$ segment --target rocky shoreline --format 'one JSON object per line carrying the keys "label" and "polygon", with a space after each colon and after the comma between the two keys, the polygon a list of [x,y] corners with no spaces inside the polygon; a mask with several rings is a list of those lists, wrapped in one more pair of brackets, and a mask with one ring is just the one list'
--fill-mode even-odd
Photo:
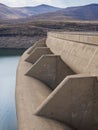
{"label": "rocky shoreline", "polygon": [[13,36],[15,37],[11,36],[13,37],[7,36],[8,37],[3,36],[1,37],[0,38],[0,48],[20,48],[18,49],[25,48],[26,49],[33,45],[34,43],[40,39],[41,39],[41,37],[37,37],[39,36],[35,37],[21,36],[23,37],[19,36]]}

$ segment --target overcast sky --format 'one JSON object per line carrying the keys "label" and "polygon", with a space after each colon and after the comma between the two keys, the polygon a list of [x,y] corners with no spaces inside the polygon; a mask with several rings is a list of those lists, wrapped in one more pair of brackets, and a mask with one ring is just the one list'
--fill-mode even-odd
{"label": "overcast sky", "polygon": [[0,3],[7,4],[5,5],[17,7],[20,6],[20,7],[25,6],[34,6],[42,4],[46,4],[59,7],[66,7],[75,6],[84,5],[92,3],[98,3],[98,0],[0,0]]}

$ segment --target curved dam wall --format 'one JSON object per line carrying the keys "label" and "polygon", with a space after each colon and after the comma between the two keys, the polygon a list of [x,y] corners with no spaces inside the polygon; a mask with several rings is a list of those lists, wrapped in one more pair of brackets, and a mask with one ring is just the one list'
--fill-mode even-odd
{"label": "curved dam wall", "polygon": [[90,33],[78,33],[72,32],[74,33],[65,32],[67,33],[48,33],[47,39],[46,42],[47,45],[51,50],[54,54],[59,55],[60,55],[61,59],[75,72],[79,74],[80,73],[87,73],[91,74],[98,75],[98,62],[96,62],[98,58],[98,34]]}
{"label": "curved dam wall", "polygon": [[47,40],[43,39],[39,41],[33,46],[25,52],[21,58],[17,71],[16,92],[16,104],[17,110],[18,124],[19,130],[60,130],[98,130],[98,71],[98,33],[72,32],[71,33],[67,32],[49,32],[47,36]]}

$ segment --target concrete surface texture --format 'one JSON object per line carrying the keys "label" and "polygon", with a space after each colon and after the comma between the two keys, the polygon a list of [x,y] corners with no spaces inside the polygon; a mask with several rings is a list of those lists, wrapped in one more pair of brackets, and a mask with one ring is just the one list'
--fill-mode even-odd
{"label": "concrete surface texture", "polygon": [[45,45],[46,39],[44,38],[38,41],[29,49],[28,54],[32,53],[33,50],[37,47],[46,47],[46,43]]}
{"label": "concrete surface texture", "polygon": [[40,57],[38,61],[34,64],[33,65],[26,74],[27,75],[38,79],[48,85],[52,90],[56,88],[59,83],[67,76],[69,75],[76,74],[65,64],[64,63],[60,58],[59,56],[51,55],[44,55]]}
{"label": "concrete surface texture", "polygon": [[[67,39],[66,37],[66,33],[49,33],[47,39],[46,43],[47,45],[51,50],[54,54],[59,55],[60,55],[61,58],[74,72],[79,73],[88,73],[94,75],[98,75],[98,62],[95,61],[97,61],[98,53],[98,34],[94,35],[95,34],[80,34],[78,35],[74,33],[69,34],[70,37],[69,38],[67,33]],[[94,43],[90,43],[90,42],[92,38]],[[85,39],[86,36],[86,42],[81,40]],[[77,41],[77,37],[81,37],[78,39]],[[75,39],[76,37],[76,40],[72,40]],[[64,38],[65,35],[65,40]],[[72,38],[71,36],[72,34]]]}
{"label": "concrete surface texture", "polygon": [[70,125],[74,128],[76,128],[79,130],[93,130],[94,128],[95,119],[98,119],[97,109],[96,108],[96,104],[93,100],[97,101],[97,96],[94,100],[93,98],[94,98],[93,92],[96,91],[96,87],[97,77],[95,77],[82,75],[80,76],[67,76],[62,82],[48,97],[39,107],[36,112],[36,115],[44,116],[50,118],[57,120],[61,121],[59,122],[64,122]]}
{"label": "concrete surface texture", "polygon": [[98,79],[97,81],[98,73],[98,64],[97,60],[98,54],[98,33],[74,32],[49,32],[46,41],[45,43],[45,38],[39,41],[32,47],[25,52],[21,58],[17,71],[16,90],[16,102],[18,122],[19,130],[98,130],[98,116],[97,112],[98,108]]}
{"label": "concrete surface texture", "polygon": [[52,53],[49,48],[45,47],[36,47],[28,57],[26,60],[27,61],[33,64],[43,55],[48,54],[52,54]]}
{"label": "concrete surface texture", "polygon": [[18,130],[52,130],[50,129],[57,130],[73,130],[63,123],[61,123],[55,120],[50,119],[43,117],[36,116],[35,114],[34,114],[39,105],[47,98],[52,91],[52,90],[43,83],[36,79],[25,75],[25,74],[30,67],[31,69],[32,64],[29,63],[24,60],[28,57],[28,54],[27,54],[29,50],[23,54],[23,55],[20,60],[17,71],[16,88],[16,108],[17,112],[18,126]]}

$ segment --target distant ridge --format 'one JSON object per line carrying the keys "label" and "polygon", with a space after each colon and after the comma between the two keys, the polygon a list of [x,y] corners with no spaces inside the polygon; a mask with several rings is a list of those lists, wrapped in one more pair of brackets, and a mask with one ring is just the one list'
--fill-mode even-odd
{"label": "distant ridge", "polygon": [[6,19],[4,20],[9,19],[16,19],[21,18],[22,14],[21,14],[16,10],[7,6],[3,4],[0,4],[0,20],[2,20]]}
{"label": "distant ridge", "polygon": [[36,15],[50,12],[54,12],[59,10],[62,8],[59,8],[47,5],[43,4],[38,6],[32,7],[27,7],[15,8],[22,13],[26,14],[28,16]]}
{"label": "distant ridge", "polygon": [[62,13],[63,15],[71,17],[75,19],[86,20],[98,20],[98,4],[90,4],[88,5],[76,7],[70,7],[63,10],[62,9]]}
{"label": "distant ridge", "polygon": [[6,6],[7,5],[0,4],[0,20],[6,20],[19,19],[17,20],[24,19],[24,17],[26,21],[33,20],[98,20],[98,4],[91,4],[83,6],[79,6],[73,7],[64,8],[64,9],[51,6],[43,4],[38,6],[32,7],[22,7],[14,8]]}
{"label": "distant ridge", "polygon": [[32,7],[19,7],[21,8],[15,7],[16,8],[12,7],[9,7],[5,5],[0,3],[0,20],[16,19],[26,18],[33,15],[36,15],[44,13],[52,12],[60,10],[62,8],[59,8],[43,4],[38,6]]}
{"label": "distant ridge", "polygon": [[69,7],[55,12],[51,13],[44,14],[36,16],[31,18],[33,20],[43,19],[54,20],[64,20],[68,19],[79,20],[98,20],[98,4],[91,4],[89,5],[81,6],[73,7]]}

